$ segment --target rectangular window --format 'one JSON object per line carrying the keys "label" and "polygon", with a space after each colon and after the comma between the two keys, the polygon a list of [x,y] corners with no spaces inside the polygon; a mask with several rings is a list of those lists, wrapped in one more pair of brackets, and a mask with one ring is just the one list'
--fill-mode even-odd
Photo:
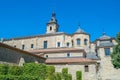
{"label": "rectangular window", "polygon": [[25,49],[25,45],[23,44],[22,46],[22,50],[24,50]]}
{"label": "rectangular window", "polygon": [[69,47],[69,42],[67,42],[67,47]]}
{"label": "rectangular window", "polygon": [[49,42],[45,41],[44,42],[44,49],[47,49],[47,43]]}
{"label": "rectangular window", "polygon": [[34,48],[34,44],[31,44],[31,48]]}
{"label": "rectangular window", "polygon": [[89,68],[88,65],[84,65],[86,66],[83,68],[85,68],[85,72],[89,72]]}
{"label": "rectangular window", "polygon": [[57,45],[57,47],[60,47],[60,42],[58,42]]}
{"label": "rectangular window", "polygon": [[104,49],[105,53],[106,56],[110,55],[110,48],[106,48]]}
{"label": "rectangular window", "polygon": [[70,56],[70,52],[68,52],[67,55],[68,59]]}

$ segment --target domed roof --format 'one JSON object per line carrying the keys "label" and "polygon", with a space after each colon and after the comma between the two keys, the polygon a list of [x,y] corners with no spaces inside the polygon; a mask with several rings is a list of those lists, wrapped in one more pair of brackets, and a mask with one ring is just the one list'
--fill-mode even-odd
{"label": "domed roof", "polygon": [[75,33],[86,33],[84,30],[79,27],[76,31]]}
{"label": "domed roof", "polygon": [[102,40],[111,39],[111,37],[106,35],[105,31],[103,34],[99,39]]}

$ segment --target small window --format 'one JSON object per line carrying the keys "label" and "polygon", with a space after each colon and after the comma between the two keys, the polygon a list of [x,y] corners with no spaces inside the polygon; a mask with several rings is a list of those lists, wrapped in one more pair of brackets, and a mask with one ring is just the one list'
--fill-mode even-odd
{"label": "small window", "polygon": [[104,49],[105,53],[106,56],[110,55],[110,48],[106,48]]}
{"label": "small window", "polygon": [[60,47],[60,42],[58,42],[57,45],[57,47]]}
{"label": "small window", "polygon": [[89,40],[85,39],[84,40],[84,45],[87,45],[87,41]]}
{"label": "small window", "polygon": [[16,48],[16,45],[14,45],[14,48]]}
{"label": "small window", "polygon": [[44,41],[44,49],[47,49],[47,41]]}
{"label": "small window", "polygon": [[67,56],[68,57],[70,57],[70,53],[68,51]]}
{"label": "small window", "polygon": [[77,45],[80,45],[80,39],[77,39]]}
{"label": "small window", "polygon": [[48,58],[48,55],[46,55],[46,58]]}
{"label": "small window", "polygon": [[67,42],[67,46],[68,48],[70,43],[68,42]]}
{"label": "small window", "polygon": [[85,68],[85,72],[89,72],[89,68],[88,65],[84,65],[86,66],[83,68]]}
{"label": "small window", "polygon": [[25,48],[25,45],[22,45],[22,50],[26,49]]}
{"label": "small window", "polygon": [[34,44],[31,44],[31,48],[34,48]]}
{"label": "small window", "polygon": [[52,30],[52,26],[50,26],[50,32]]}

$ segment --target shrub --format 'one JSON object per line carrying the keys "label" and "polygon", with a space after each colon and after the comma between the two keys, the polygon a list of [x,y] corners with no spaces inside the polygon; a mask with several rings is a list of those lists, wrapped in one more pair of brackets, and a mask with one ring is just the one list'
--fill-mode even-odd
{"label": "shrub", "polygon": [[22,72],[22,67],[18,66],[9,66],[8,73],[8,74],[13,75],[20,75],[24,72]]}
{"label": "shrub", "polygon": [[62,78],[65,80],[67,80],[68,76],[68,68],[63,68],[62,71]]}
{"label": "shrub", "polygon": [[0,75],[5,75],[9,72],[8,71],[9,66],[6,64],[0,64]]}
{"label": "shrub", "polygon": [[57,72],[56,74],[55,72],[55,80],[62,80],[62,74]]}
{"label": "shrub", "polygon": [[47,79],[52,80],[56,79],[55,78],[55,67],[53,66],[47,66]]}
{"label": "shrub", "polygon": [[70,74],[68,74],[68,79],[66,80],[72,80],[72,75]]}
{"label": "shrub", "polygon": [[81,71],[77,71],[76,74],[76,80],[82,80],[82,72]]}

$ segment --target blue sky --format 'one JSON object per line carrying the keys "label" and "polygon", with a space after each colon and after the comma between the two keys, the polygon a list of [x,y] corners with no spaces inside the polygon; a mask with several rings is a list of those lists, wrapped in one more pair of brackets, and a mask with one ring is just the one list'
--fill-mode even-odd
{"label": "blue sky", "polygon": [[114,37],[115,37],[118,32],[120,32],[120,0],[0,0],[0,38],[9,38],[26,36],[30,36],[34,35],[45,34],[46,28],[46,23],[50,20],[51,16],[51,14],[54,10],[56,13],[56,17],[60,26],[59,28],[59,32],[65,32],[71,34],[75,32],[78,28],[78,23],[80,23],[82,29],[91,35],[91,40],[93,41],[101,36],[103,31],[105,31],[107,35]]}

